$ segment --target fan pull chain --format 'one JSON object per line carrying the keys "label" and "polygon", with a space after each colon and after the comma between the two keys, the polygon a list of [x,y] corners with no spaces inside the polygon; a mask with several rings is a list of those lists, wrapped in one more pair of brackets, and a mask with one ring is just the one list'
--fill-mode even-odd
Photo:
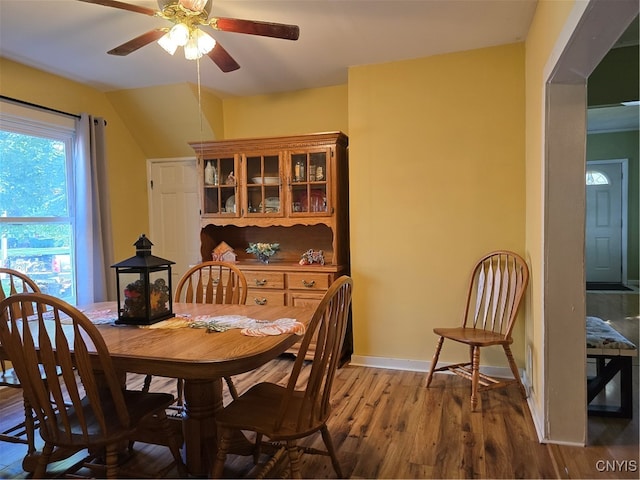
{"label": "fan pull chain", "polygon": [[198,103],[199,118],[200,140],[200,154],[203,158],[203,146],[202,148],[203,140],[203,116],[201,98],[201,81],[200,62],[200,58],[196,58],[197,78]]}
{"label": "fan pull chain", "polygon": [[[198,104],[199,122],[200,150],[199,154],[204,166],[206,166],[203,151],[203,116],[201,98],[201,85],[200,62],[200,58],[196,58],[197,78]],[[202,197],[199,196],[202,195],[202,189],[197,189],[199,198],[198,201],[202,206]],[[196,161],[196,167],[199,168],[200,163]]]}

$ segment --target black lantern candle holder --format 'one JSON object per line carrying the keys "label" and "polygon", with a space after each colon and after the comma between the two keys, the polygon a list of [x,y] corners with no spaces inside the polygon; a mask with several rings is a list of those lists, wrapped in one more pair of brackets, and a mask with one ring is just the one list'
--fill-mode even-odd
{"label": "black lantern candle holder", "polygon": [[171,267],[175,262],[157,257],[151,254],[152,243],[143,233],[134,245],[136,249],[136,255],[111,266],[116,269],[118,315],[115,324],[149,325],[174,316],[172,300]]}

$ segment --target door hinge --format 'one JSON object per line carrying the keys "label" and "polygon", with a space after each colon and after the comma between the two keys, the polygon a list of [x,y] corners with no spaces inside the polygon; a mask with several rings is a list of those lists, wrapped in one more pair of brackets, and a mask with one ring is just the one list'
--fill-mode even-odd
{"label": "door hinge", "polygon": [[152,179],[150,182],[150,186],[152,190],[154,187],[154,183]]}

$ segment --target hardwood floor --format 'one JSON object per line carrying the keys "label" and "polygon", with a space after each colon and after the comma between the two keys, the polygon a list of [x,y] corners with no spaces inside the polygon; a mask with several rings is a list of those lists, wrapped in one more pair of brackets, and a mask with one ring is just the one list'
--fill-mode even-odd
{"label": "hardwood floor", "polygon": [[[469,383],[459,377],[441,374],[435,376],[431,389],[424,388],[426,373],[347,366],[339,370],[335,383],[333,416],[328,423],[345,476],[356,478],[638,478],[638,407],[637,388],[634,400],[634,418],[630,420],[589,417],[589,446],[581,447],[539,444],[527,406],[516,387],[482,393],[478,412],[472,413],[469,408]],[[588,298],[588,314],[607,317],[602,304],[628,305],[628,310],[620,309],[631,339],[637,342],[638,322],[638,294],[621,299]],[[283,382],[291,365],[291,359],[280,358],[251,373],[233,377],[240,393],[257,381]],[[22,445],[1,443],[0,478],[27,478],[21,467],[21,459],[27,448]],[[164,447],[136,444],[138,451],[132,462],[144,471],[153,471],[156,465],[167,461],[169,454]],[[20,392],[2,388],[0,392],[0,428],[12,423],[22,412]],[[302,473],[308,478],[331,478],[335,475],[327,457],[306,455],[302,460]],[[229,456],[225,471],[227,477],[251,476],[256,473],[251,457]],[[152,390],[170,390],[175,388],[175,380],[154,377]],[[129,375],[129,388],[141,384],[142,376]],[[320,447],[322,441],[317,437],[307,444]],[[634,376],[637,383],[637,359],[634,366]],[[168,476],[175,478],[175,469]]]}

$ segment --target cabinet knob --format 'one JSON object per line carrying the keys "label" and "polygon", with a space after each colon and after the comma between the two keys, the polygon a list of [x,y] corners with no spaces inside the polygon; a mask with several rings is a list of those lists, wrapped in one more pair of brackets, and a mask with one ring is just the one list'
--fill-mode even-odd
{"label": "cabinet knob", "polygon": [[307,282],[306,280],[302,280],[303,287],[310,288],[314,287],[315,283],[315,281]]}
{"label": "cabinet knob", "polygon": [[257,279],[255,279],[255,285],[258,286],[265,286],[267,284],[267,280],[265,279],[261,280]]}
{"label": "cabinet knob", "polygon": [[254,298],[254,301],[256,305],[266,305],[267,301],[267,299],[265,298],[260,299],[258,298]]}

